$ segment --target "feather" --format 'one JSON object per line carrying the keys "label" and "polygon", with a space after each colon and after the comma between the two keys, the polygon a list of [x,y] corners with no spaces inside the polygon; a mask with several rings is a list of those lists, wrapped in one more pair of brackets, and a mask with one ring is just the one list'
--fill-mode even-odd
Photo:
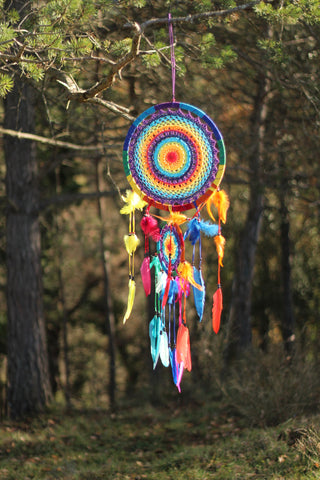
{"label": "feather", "polygon": [[179,290],[178,285],[176,279],[173,278],[170,283],[170,287],[169,291],[168,300],[167,299],[168,304],[174,304],[175,302],[175,298],[178,294]]}
{"label": "feather", "polygon": [[134,280],[130,278],[129,281],[128,288],[129,286],[128,300],[127,305],[127,309],[124,316],[123,321],[124,325],[130,316],[132,311],[135,295],[135,293],[136,285]]}
{"label": "feather", "polygon": [[211,208],[211,207],[214,202],[213,197],[215,196],[216,192],[214,192],[208,199],[206,202],[206,205],[207,211],[209,215],[214,222],[216,221],[214,216],[213,215]]}
{"label": "feather", "polygon": [[189,371],[193,370],[192,369],[191,354],[189,329],[183,324],[181,324],[178,329],[177,338],[177,344],[176,348],[177,354],[177,361],[179,364],[183,361],[184,367]]}
{"label": "feather", "polygon": [[120,211],[121,214],[128,214],[133,213],[135,209],[137,209],[142,210],[147,204],[137,193],[133,191],[127,190],[126,192],[126,196],[122,196],[122,199],[126,204]]}
{"label": "feather", "polygon": [[230,202],[227,193],[223,190],[218,190],[215,194],[213,198],[213,201],[218,211],[219,218],[220,218],[223,223],[226,223],[227,212],[230,205]]}
{"label": "feather", "polygon": [[125,235],[124,237],[124,241],[126,249],[128,254],[131,255],[135,252],[140,243],[140,241],[136,234],[132,233],[128,235]]}
{"label": "feather", "polygon": [[160,239],[160,229],[159,229],[157,220],[149,214],[145,214],[140,223],[140,225],[142,230],[146,236],[150,236],[157,243]]}
{"label": "feather", "polygon": [[158,217],[162,220],[167,222],[167,224],[177,225],[181,225],[182,224],[187,220],[187,216],[178,212],[172,212],[171,210],[169,217]]}
{"label": "feather", "polygon": [[223,263],[222,262],[224,255],[225,242],[225,238],[221,235],[218,235],[214,237],[215,245],[216,245],[216,249],[218,256],[218,261],[220,266],[223,267]]}
{"label": "feather", "polygon": [[193,274],[193,269],[192,265],[189,262],[185,261],[181,263],[180,263],[177,270],[179,275],[181,279],[186,281],[190,283],[191,285],[200,290],[202,290],[201,286],[195,282]]}
{"label": "feather", "polygon": [[216,224],[212,224],[212,223],[201,220],[199,222],[199,228],[201,232],[205,235],[209,237],[213,237],[217,235],[218,235],[219,230],[219,226]]}
{"label": "feather", "polygon": [[151,289],[151,282],[150,263],[150,257],[146,256],[143,261],[140,270],[142,281],[146,296],[150,295]]}
{"label": "feather", "polygon": [[150,343],[151,355],[153,362],[153,369],[155,369],[159,357],[160,351],[159,334],[161,326],[161,318],[157,315],[155,315],[149,324],[149,331]]}
{"label": "feather", "polygon": [[205,286],[202,274],[202,271],[197,269],[194,265],[193,268],[194,280],[202,287],[202,291],[194,287],[192,287],[194,297],[194,301],[197,313],[199,317],[199,321],[201,321],[203,316],[205,301]]}
{"label": "feather", "polygon": [[182,378],[184,371],[184,362],[180,362],[182,363],[178,364],[178,375],[176,385],[178,389],[179,393],[181,393],[181,386],[180,386]]}
{"label": "feather", "polygon": [[159,257],[156,254],[155,257],[154,255],[150,264],[150,270],[153,266],[155,269],[155,276],[157,277],[162,269]]}
{"label": "feather", "polygon": [[196,218],[191,219],[188,224],[188,227],[184,235],[184,239],[190,238],[189,239],[192,245],[195,245],[198,240],[199,242],[200,236],[200,224],[199,219],[195,217]]}
{"label": "feather", "polygon": [[162,363],[164,367],[168,367],[170,363],[169,357],[169,353],[168,338],[167,333],[164,328],[160,332],[160,339],[159,341],[160,345],[159,349],[160,353],[160,358]]}
{"label": "feather", "polygon": [[214,294],[213,297],[212,318],[212,324],[214,332],[217,334],[219,330],[220,326],[221,314],[223,307],[223,299],[221,286],[218,286],[218,288]]}
{"label": "feather", "polygon": [[169,356],[172,372],[173,381],[176,386],[177,384],[179,369],[176,358],[176,349],[174,348],[169,347]]}
{"label": "feather", "polygon": [[157,276],[156,280],[156,284],[155,289],[157,294],[159,294],[165,289],[167,280],[167,274],[165,271],[161,271]]}

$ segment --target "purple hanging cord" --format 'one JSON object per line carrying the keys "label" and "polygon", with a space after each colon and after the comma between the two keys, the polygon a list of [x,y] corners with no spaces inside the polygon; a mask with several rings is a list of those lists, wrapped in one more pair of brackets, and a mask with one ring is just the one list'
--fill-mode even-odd
{"label": "purple hanging cord", "polygon": [[169,31],[169,35],[171,52],[171,59],[172,79],[172,101],[175,102],[175,86],[176,66],[175,60],[174,45],[173,25],[172,22],[171,13],[168,14]]}

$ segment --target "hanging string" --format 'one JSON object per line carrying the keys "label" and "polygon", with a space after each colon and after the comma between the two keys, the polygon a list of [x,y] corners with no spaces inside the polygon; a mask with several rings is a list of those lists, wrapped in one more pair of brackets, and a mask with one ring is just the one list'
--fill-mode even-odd
{"label": "hanging string", "polygon": [[172,79],[172,101],[175,102],[175,86],[176,66],[175,60],[174,45],[173,25],[172,22],[171,13],[168,14],[169,31],[169,35],[171,52],[171,59]]}

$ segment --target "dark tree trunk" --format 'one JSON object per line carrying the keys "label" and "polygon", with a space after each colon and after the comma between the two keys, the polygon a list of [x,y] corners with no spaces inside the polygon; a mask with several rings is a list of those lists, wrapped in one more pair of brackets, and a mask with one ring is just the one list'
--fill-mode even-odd
{"label": "dark tree trunk", "polygon": [[295,339],[294,332],[294,319],[292,295],[291,276],[291,264],[290,259],[291,255],[290,238],[290,229],[289,214],[286,202],[287,179],[283,176],[280,192],[280,211],[281,221],[280,228],[281,250],[282,283],[283,295],[283,302],[282,333],[285,349],[288,355],[292,354]]}
{"label": "dark tree trunk", "polygon": [[240,238],[240,243],[237,253],[236,269],[233,282],[231,303],[228,321],[227,342],[224,354],[226,365],[231,360],[238,355],[240,351],[246,349],[251,346],[251,324],[250,320],[252,299],[251,301],[252,282],[254,269],[256,249],[259,236],[264,205],[264,196],[263,185],[261,177],[262,173],[262,161],[265,138],[265,123],[267,112],[266,98],[270,88],[266,75],[262,75],[258,78],[257,89],[252,118],[252,141],[253,149],[249,159],[251,173],[249,207],[245,226]]}
{"label": "dark tree trunk", "polygon": [[[107,334],[109,341],[108,345],[109,359],[109,400],[111,409],[115,408],[116,397],[115,399],[116,391],[116,351],[115,328],[115,324],[114,313],[111,304],[111,298],[108,272],[106,258],[105,254],[106,250],[105,239],[106,233],[103,219],[101,199],[98,194],[97,199],[97,209],[100,228],[100,257],[103,274],[105,321]],[[100,159],[96,159],[95,172],[96,190],[99,195],[100,192],[100,173],[99,169]]]}
{"label": "dark tree trunk", "polygon": [[[39,222],[39,203],[38,176],[35,147],[32,142],[11,137],[5,137],[6,182],[7,202],[7,283],[8,333],[8,406],[9,414],[14,417],[36,412],[42,409],[50,399],[51,391],[49,379],[42,291],[41,252]],[[34,97],[32,88],[17,77],[14,89],[7,97],[5,103],[5,128],[30,132],[34,132]]]}

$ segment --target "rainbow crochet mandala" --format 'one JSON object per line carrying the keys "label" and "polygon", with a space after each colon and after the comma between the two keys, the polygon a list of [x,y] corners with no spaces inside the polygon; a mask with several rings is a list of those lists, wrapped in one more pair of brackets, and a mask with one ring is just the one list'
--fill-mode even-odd
{"label": "rainbow crochet mandala", "polygon": [[209,197],[219,184],[224,172],[225,164],[225,151],[223,139],[215,124],[203,111],[185,103],[172,102],[160,104],[150,108],[139,116],[129,130],[124,145],[123,157],[125,170],[130,185],[148,204],[163,209],[185,210],[201,204],[205,199]]}

